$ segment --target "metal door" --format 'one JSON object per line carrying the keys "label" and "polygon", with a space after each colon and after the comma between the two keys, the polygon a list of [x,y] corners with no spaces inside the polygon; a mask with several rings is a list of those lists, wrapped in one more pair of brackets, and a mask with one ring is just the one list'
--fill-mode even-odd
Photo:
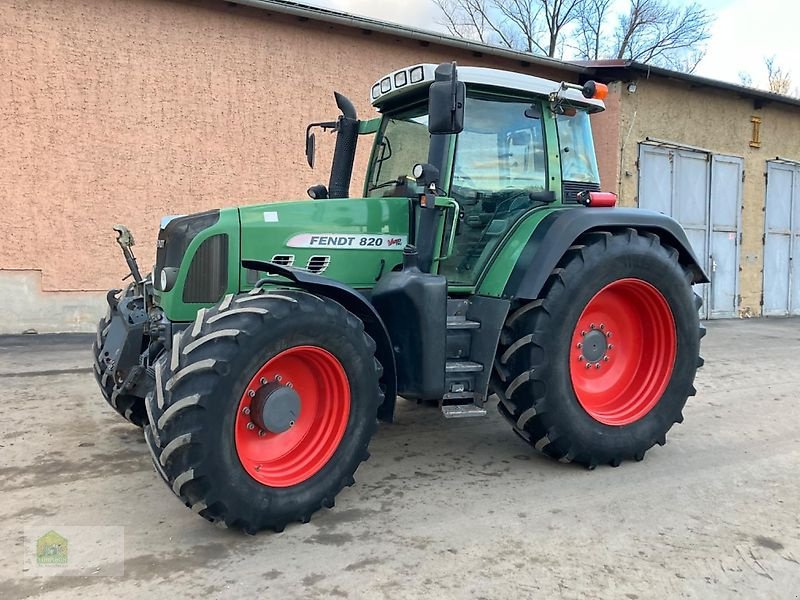
{"label": "metal door", "polygon": [[[708,272],[709,253],[708,248],[709,212],[709,155],[703,152],[686,149],[676,149],[646,144],[640,144],[638,201],[641,208],[657,211],[673,217],[683,226],[694,251],[703,268]],[[701,318],[708,318],[709,314],[708,286],[695,286],[695,290],[703,299],[703,307],[700,313]]]}
{"label": "metal door", "polygon": [[711,283],[710,289],[709,310],[711,318],[733,318],[737,316],[738,302],[739,247],[740,243],[743,159],[736,157],[713,155],[711,163],[710,211],[711,225],[709,236],[710,258],[709,262]]}
{"label": "metal door", "polygon": [[669,215],[673,214],[672,204],[674,187],[673,166],[673,151],[662,147],[642,144],[640,148],[639,167],[639,179],[638,201],[640,208],[644,208]]}
{"label": "metal door", "polygon": [[800,165],[794,164],[794,183],[792,191],[792,211],[791,215],[792,225],[792,253],[790,261],[791,267],[789,276],[790,282],[790,292],[789,313],[792,315],[800,315]]}
{"label": "metal door", "polygon": [[767,161],[767,181],[764,250],[763,289],[763,315],[768,316],[784,316],[790,314],[800,314],[800,278],[794,265],[800,261],[800,223],[799,206],[800,168],[795,164],[773,161]]}
{"label": "metal door", "polygon": [[[675,194],[673,198],[673,216],[683,227],[695,253],[704,269],[709,272],[708,232],[709,226],[709,155],[705,153],[685,150],[676,150],[674,163],[675,175]],[[708,286],[696,286],[696,291],[703,296],[704,318],[709,316],[709,307]]]}

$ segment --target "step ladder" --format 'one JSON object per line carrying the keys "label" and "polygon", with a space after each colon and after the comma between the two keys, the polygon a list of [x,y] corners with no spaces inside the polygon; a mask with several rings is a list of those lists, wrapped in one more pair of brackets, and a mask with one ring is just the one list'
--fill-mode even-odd
{"label": "step ladder", "polygon": [[447,356],[445,370],[446,391],[440,405],[445,418],[460,418],[485,416],[487,412],[482,401],[476,404],[476,374],[484,373],[484,364],[470,360],[474,332],[481,329],[481,322],[467,318],[469,300],[449,299],[447,310]]}

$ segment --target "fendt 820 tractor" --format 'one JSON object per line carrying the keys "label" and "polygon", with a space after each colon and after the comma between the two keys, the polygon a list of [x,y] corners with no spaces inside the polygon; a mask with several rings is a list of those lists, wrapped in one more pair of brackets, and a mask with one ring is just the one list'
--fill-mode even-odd
{"label": "fendt 820 tractor", "polygon": [[[615,207],[615,195],[601,192],[589,116],[603,109],[604,85],[590,81],[581,86],[490,69],[422,64],[389,73],[370,90],[379,117],[360,121],[350,100],[335,93],[340,117],[308,126],[305,153],[313,167],[316,126],[337,133],[329,184],[312,186],[307,200],[212,210],[162,221],[152,275],[142,276],[131,250],[133,240],[125,227],[115,228],[134,281],[125,289],[108,292],[109,312],[99,325],[94,353],[96,375],[104,396],[116,411],[143,430],[157,472],[182,502],[206,519],[250,532],[306,521],[351,483],[380,420],[391,423],[398,397],[438,405],[444,418],[481,417],[494,401],[517,435],[548,457],[591,467],[641,459],[679,421],[700,364],[699,298],[691,286],[708,281],[679,225],[664,214]],[[362,197],[348,197],[359,136],[374,136]]]}

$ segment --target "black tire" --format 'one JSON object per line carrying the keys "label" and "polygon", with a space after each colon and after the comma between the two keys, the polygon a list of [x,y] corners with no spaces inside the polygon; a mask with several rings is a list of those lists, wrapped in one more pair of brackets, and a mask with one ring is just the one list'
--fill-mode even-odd
{"label": "black tire", "polygon": [[[227,295],[217,306],[199,312],[193,325],[174,337],[173,350],[156,363],[156,390],[146,398],[149,422],[144,431],[156,470],[182,502],[207,520],[252,533],[266,529],[280,531],[290,522],[307,522],[320,507],[333,507],[335,495],[355,482],[353,476],[360,463],[368,458],[368,444],[377,427],[377,410],[383,399],[378,382],[383,369],[375,357],[375,342],[364,332],[363,323],[335,301],[297,290],[255,291],[249,294]],[[240,401],[250,381],[269,360],[288,349],[310,345],[321,348],[335,357],[344,370],[350,394],[350,407],[344,434],[325,465],[307,479],[287,487],[266,486],[247,473],[237,452],[234,432]]]}
{"label": "black tire", "polygon": [[[103,365],[101,353],[107,333],[113,310],[109,306],[109,311],[98,323],[95,340],[92,345],[93,367],[94,375],[104,399],[119,415],[132,424],[138,427],[143,427],[147,420],[144,398],[127,394],[120,394],[118,388],[110,375],[106,373]],[[133,294],[133,284],[129,284],[120,294],[120,298]]]}
{"label": "black tire", "polygon": [[[696,370],[703,362],[699,355],[700,340],[706,332],[697,319],[701,300],[691,289],[692,274],[679,263],[679,252],[660,241],[658,235],[627,229],[620,232],[597,232],[584,236],[571,247],[547,281],[539,299],[519,305],[510,313],[503,331],[497,357],[493,389],[500,397],[499,410],[511,423],[515,432],[531,445],[546,455],[564,462],[574,462],[593,468],[600,463],[617,466],[625,459],[642,460],[647,450],[657,444],[663,445],[672,424],[683,422],[682,411],[688,397],[695,394],[693,383]],[[675,356],[670,373],[668,361],[663,377],[666,387],[646,414],[627,424],[610,425],[595,418],[582,406],[574,388],[569,364],[577,350],[573,335],[584,326],[576,327],[584,309],[600,290],[612,283],[627,279],[640,280],[653,287],[665,299],[674,320]]]}

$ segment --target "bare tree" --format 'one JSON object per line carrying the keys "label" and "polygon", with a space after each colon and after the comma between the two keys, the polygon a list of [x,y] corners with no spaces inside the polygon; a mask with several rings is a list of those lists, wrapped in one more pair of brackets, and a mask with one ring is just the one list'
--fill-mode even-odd
{"label": "bare tree", "polygon": [[790,95],[792,91],[792,81],[791,74],[779,66],[775,64],[775,55],[764,59],[767,70],[768,78],[768,87],[769,91],[777,94]]}
{"label": "bare tree", "polygon": [[443,13],[442,23],[452,35],[479,40],[485,43],[490,43],[553,57],[557,55],[564,32],[578,18],[583,0],[433,0]]}
{"label": "bare tree", "polygon": [[578,21],[578,29],[576,33],[576,49],[580,58],[586,60],[597,60],[607,56],[610,50],[604,34],[608,20],[608,16],[613,0],[585,0],[579,8]]}
{"label": "bare tree", "polygon": [[749,87],[753,87],[753,82],[752,77],[747,71],[741,70],[738,74],[739,83],[743,86]]}
{"label": "bare tree", "polygon": [[551,55],[546,47],[538,42],[543,30],[543,26],[541,22],[541,17],[543,10],[542,2],[526,0],[494,0],[494,4],[497,11],[502,17],[506,26],[516,30],[516,35],[511,35],[512,39],[518,39],[517,48],[532,52]]}
{"label": "bare tree", "polygon": [[630,0],[630,10],[620,18],[616,33],[616,56],[619,60],[624,58],[645,63],[652,63],[692,71],[702,57],[702,45],[710,37],[709,28],[714,18],[698,4],[690,4],[683,7],[674,7],[666,0]]}
{"label": "bare tree", "polygon": [[[780,66],[776,64],[776,58],[774,55],[770,57],[764,57],[764,63],[766,67],[767,75],[767,80],[766,89],[771,92],[778,94],[789,96],[800,97],[800,91],[797,87],[793,86],[793,81],[790,72],[785,70]],[[751,87],[765,88],[761,85],[754,86],[753,79],[749,72],[743,70],[738,73],[739,83],[744,86]]]}
{"label": "bare tree", "polygon": [[434,0],[442,12],[443,18],[441,22],[453,36],[468,39],[475,39],[483,43],[504,46],[511,48],[515,47],[509,38],[510,31],[503,31],[503,29],[491,31],[498,26],[489,17],[492,6],[492,0]]}
{"label": "bare tree", "polygon": [[548,56],[553,57],[556,55],[556,51],[560,37],[567,26],[578,19],[583,0],[540,0],[543,7],[543,11],[548,33]]}
{"label": "bare tree", "polygon": [[433,0],[443,13],[442,22],[452,35],[551,57],[560,56],[566,47],[586,61],[607,58],[627,59],[664,66],[688,72],[692,72],[704,55],[704,42],[708,39],[712,16],[696,3],[680,7],[672,6],[673,0],[627,0],[629,9],[620,17],[615,17],[613,10],[618,0]]}
{"label": "bare tree", "polygon": [[663,59],[653,61],[654,64],[661,64],[677,71],[691,74],[695,71],[699,64],[705,56],[706,52],[705,48],[689,49],[680,52],[672,53]]}

